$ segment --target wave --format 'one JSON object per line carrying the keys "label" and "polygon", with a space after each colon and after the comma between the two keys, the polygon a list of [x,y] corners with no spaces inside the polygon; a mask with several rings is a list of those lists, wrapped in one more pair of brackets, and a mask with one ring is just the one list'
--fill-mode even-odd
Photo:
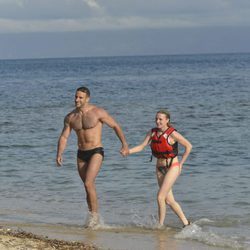
{"label": "wave", "polygon": [[87,215],[84,227],[92,230],[111,231],[109,232],[116,231],[129,233],[130,232],[143,233],[147,232],[150,233],[159,231],[164,232],[164,231],[173,232],[177,232],[178,228],[166,226],[159,226],[157,219],[153,216],[146,222],[147,221],[139,220],[142,218],[135,214],[132,217],[132,222],[125,224],[108,224],[104,222],[103,218],[99,215],[98,221],[90,215]]}
{"label": "wave", "polygon": [[[204,245],[204,247],[208,246],[217,248],[238,249],[249,249],[249,242],[245,239],[233,236],[232,234],[226,236],[218,234],[210,227],[209,231],[204,229],[209,225],[213,225],[214,221],[207,219],[201,219],[193,223],[189,226],[183,229],[179,227],[167,226],[159,228],[157,223],[153,225],[154,219],[149,223],[144,224],[135,222],[124,224],[110,224],[104,223],[103,219],[100,217],[97,223],[90,223],[90,225],[88,220],[83,229],[83,225],[79,224],[66,224],[62,223],[54,224],[40,224],[35,226],[39,228],[43,227],[43,232],[49,232],[51,230],[59,234],[66,235],[69,237],[77,235],[85,235],[87,236],[94,231],[97,236],[105,232],[105,239],[108,237],[112,238],[119,235],[119,239],[125,242],[128,240],[128,235],[135,236],[130,239],[138,239],[133,243],[141,247],[148,243],[148,241],[152,242],[152,245],[157,244],[164,245],[163,249],[167,249],[166,246],[170,243],[180,247],[180,249],[199,249],[200,244]],[[187,242],[189,243],[187,248],[182,248]],[[146,248],[140,248],[143,249],[153,249],[151,245]],[[20,223],[19,227],[22,226]]]}
{"label": "wave", "polygon": [[134,218],[133,222],[129,224],[106,224],[101,217],[98,224],[93,223],[90,227],[86,222],[85,227],[92,230],[102,231],[109,232],[132,233],[147,234],[163,234],[167,237],[171,237],[175,239],[188,240],[195,241],[209,246],[226,248],[233,249],[246,249],[246,246],[244,242],[244,239],[233,235],[221,235],[214,232],[210,227],[209,231],[204,231],[203,226],[209,225],[213,225],[214,221],[204,218],[194,222],[189,226],[182,229],[177,227],[169,226],[159,227],[156,218],[151,218],[150,222],[146,223],[138,222],[136,218]]}
{"label": "wave", "polygon": [[214,222],[208,219],[201,219],[184,228],[181,232],[177,233],[175,236],[176,239],[191,240],[197,241],[204,244],[216,247],[220,247],[234,249],[245,249],[245,247],[240,238],[235,236],[228,236],[220,235],[211,231],[203,231],[201,226],[199,225],[206,224],[211,224]]}

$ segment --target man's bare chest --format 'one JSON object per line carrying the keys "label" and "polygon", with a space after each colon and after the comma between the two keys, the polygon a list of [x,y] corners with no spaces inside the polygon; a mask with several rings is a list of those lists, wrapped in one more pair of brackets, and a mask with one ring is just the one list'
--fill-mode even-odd
{"label": "man's bare chest", "polygon": [[91,129],[91,128],[95,128],[100,122],[97,116],[93,114],[88,114],[89,113],[85,114],[79,114],[73,117],[73,119],[71,121],[71,126],[75,131]]}

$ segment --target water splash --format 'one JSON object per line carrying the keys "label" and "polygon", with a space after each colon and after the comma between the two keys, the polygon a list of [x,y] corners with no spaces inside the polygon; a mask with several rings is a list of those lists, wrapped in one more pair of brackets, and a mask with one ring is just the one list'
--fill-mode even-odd
{"label": "water splash", "polygon": [[[219,235],[212,232],[206,232],[202,230],[201,226],[197,225],[196,223],[192,223],[191,225],[186,227],[180,232],[175,235],[176,240],[177,239],[182,239],[187,240],[185,239],[195,240],[199,242],[204,243],[211,246],[220,247],[227,247],[233,249],[244,249],[244,246],[237,241],[237,239],[233,239],[232,237],[228,238],[229,237]],[[207,219],[203,219],[198,221],[199,224],[206,223],[211,223],[212,221]]]}
{"label": "water splash", "polygon": [[91,213],[89,212],[86,217],[86,219],[84,225],[85,228],[90,228],[88,229],[96,230],[100,228],[104,225],[104,223],[103,219],[100,214],[95,213]]}
{"label": "water splash", "polygon": [[134,228],[139,228],[149,230],[164,230],[168,228],[165,226],[160,225],[157,218],[153,215],[152,214],[149,218],[148,216],[144,217],[140,216],[136,213],[132,215],[132,222],[131,226],[136,227]]}

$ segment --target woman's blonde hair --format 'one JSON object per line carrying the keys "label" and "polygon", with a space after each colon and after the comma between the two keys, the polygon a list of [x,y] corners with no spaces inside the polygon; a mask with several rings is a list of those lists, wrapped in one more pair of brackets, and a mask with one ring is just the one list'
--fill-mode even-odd
{"label": "woman's blonde hair", "polygon": [[168,124],[167,122],[168,127],[172,127],[171,123],[170,122],[170,114],[168,110],[164,109],[160,109],[157,113],[158,114],[164,114],[165,115],[168,120],[169,118]]}

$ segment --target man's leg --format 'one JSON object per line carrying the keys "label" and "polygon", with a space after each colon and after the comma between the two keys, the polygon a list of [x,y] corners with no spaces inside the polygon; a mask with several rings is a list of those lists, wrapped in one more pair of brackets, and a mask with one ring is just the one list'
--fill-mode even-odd
{"label": "man's leg", "polygon": [[96,189],[95,180],[100,170],[102,163],[103,157],[101,154],[97,153],[91,157],[91,158],[86,169],[85,176],[84,184],[87,195],[88,203],[90,212],[93,213],[98,213],[98,202]]}
{"label": "man's leg", "polygon": [[[81,178],[83,182],[84,184],[85,182],[87,169],[88,167],[88,163],[83,161],[78,158],[77,160],[78,170],[79,175]],[[86,194],[86,199],[89,211],[91,210],[89,196],[87,192]]]}

